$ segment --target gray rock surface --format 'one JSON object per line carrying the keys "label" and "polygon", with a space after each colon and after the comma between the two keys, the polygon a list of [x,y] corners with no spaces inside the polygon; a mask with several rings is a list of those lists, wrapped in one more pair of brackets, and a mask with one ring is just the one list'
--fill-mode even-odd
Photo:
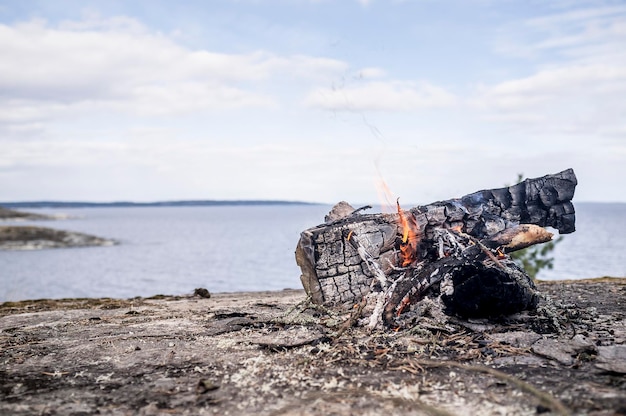
{"label": "gray rock surface", "polygon": [[[623,412],[626,402],[626,380],[620,372],[626,364],[624,350],[626,343],[626,310],[623,300],[626,287],[624,279],[606,279],[581,282],[542,283],[538,289],[559,301],[541,304],[537,315],[518,316],[473,330],[454,321],[440,322],[427,316],[415,317],[414,328],[398,331],[370,331],[354,325],[354,316],[338,314],[305,301],[303,290],[258,293],[212,294],[210,298],[197,296],[118,299],[76,299],[25,301],[0,304],[0,414],[22,415],[45,414],[239,415],[244,414],[271,415],[406,415],[534,415],[538,413],[611,415]],[[554,350],[567,355],[567,360],[532,352],[545,339]]]}
{"label": "gray rock surface", "polygon": [[598,355],[596,361],[596,367],[612,372],[617,373],[626,374],[626,345],[612,345],[608,346],[602,346],[598,347]]}

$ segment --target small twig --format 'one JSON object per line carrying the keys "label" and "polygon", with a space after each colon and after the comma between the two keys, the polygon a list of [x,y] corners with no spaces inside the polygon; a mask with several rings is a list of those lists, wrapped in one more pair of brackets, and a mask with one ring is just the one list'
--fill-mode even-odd
{"label": "small twig", "polygon": [[362,211],[369,209],[373,208],[372,207],[371,205],[366,205],[364,206],[363,206],[354,210],[350,215],[351,216],[352,216]]}
{"label": "small twig", "polygon": [[506,272],[506,268],[504,266],[500,261],[491,251],[491,250],[476,238],[468,234],[464,233],[460,231],[456,231],[462,236],[467,238],[478,246],[494,263],[497,267]]}
{"label": "small twig", "polygon": [[385,291],[381,291],[377,296],[376,306],[370,316],[368,327],[370,330],[374,330],[382,320],[382,313],[385,305],[386,293]]}
{"label": "small twig", "polygon": [[349,318],[345,322],[341,324],[338,331],[333,335],[334,339],[339,337],[348,329],[356,325],[360,317],[363,310],[367,304],[365,297],[360,303],[356,305]]}
{"label": "small twig", "polygon": [[[289,315],[300,308],[302,308],[299,312],[301,313],[302,312],[307,309],[312,305],[313,305],[311,296],[307,296],[304,300],[294,305],[286,311],[282,318],[285,318],[289,316]],[[305,306],[306,305],[307,306],[303,308],[301,307]]]}

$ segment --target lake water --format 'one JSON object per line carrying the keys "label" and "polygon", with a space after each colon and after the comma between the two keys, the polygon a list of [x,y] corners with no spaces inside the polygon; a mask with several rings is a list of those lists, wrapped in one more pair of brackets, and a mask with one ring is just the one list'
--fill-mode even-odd
{"label": "lake water", "polygon": [[[187,294],[201,286],[212,292],[279,290],[286,288],[301,288],[294,252],[301,231],[322,222],[331,206],[319,205],[277,205],[271,206],[144,207],[116,208],[32,209],[27,211],[42,213],[64,213],[73,217],[66,220],[10,223],[22,225],[31,224],[88,233],[121,241],[118,246],[30,251],[0,251],[0,301],[42,298],[85,297],[129,297],[162,294]],[[626,277],[626,204],[601,204],[577,203],[577,231],[564,237],[553,252],[555,259],[554,269],[540,272],[539,279],[577,279],[603,276]]]}

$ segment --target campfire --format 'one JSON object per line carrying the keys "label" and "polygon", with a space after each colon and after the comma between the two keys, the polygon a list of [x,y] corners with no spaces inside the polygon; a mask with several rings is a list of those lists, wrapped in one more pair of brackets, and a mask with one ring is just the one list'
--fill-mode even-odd
{"label": "campfire", "polygon": [[398,327],[397,318],[426,299],[439,302],[446,314],[470,318],[493,318],[536,308],[538,296],[532,279],[509,257],[508,253],[551,240],[552,234],[543,227],[551,227],[563,234],[575,231],[575,214],[572,202],[577,181],[572,168],[559,173],[525,181],[510,187],[480,191],[461,197],[403,210],[397,200],[397,213],[363,214],[366,207],[355,209],[345,202],[338,203],[328,215],[325,223],[302,232],[296,250],[296,260],[302,271],[301,279],[304,287],[313,302],[347,310],[357,305],[367,305],[367,324],[371,329],[379,326]]}

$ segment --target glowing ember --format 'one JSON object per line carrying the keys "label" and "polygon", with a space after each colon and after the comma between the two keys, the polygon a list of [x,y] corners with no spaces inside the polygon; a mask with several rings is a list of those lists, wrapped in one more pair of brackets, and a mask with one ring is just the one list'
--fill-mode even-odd
{"label": "glowing ember", "polygon": [[450,229],[458,233],[461,233],[462,231],[462,225],[456,225],[451,227],[450,228]]}

